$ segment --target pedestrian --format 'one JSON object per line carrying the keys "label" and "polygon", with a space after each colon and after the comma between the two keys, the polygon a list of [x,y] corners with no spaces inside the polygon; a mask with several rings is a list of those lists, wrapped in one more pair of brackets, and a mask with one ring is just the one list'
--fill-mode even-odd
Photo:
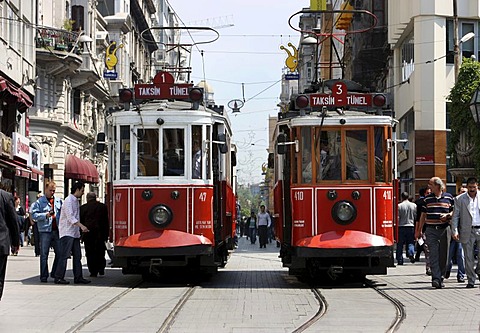
{"label": "pedestrian", "polygon": [[474,246],[475,242],[480,243],[480,226],[479,197],[478,182],[476,178],[471,177],[467,179],[467,192],[461,194],[455,198],[455,207],[452,222],[452,239],[459,241],[462,245],[464,250],[465,270],[467,278],[467,288],[473,288],[476,280],[476,275],[480,278],[480,266],[478,263],[475,269]]}
{"label": "pedestrian", "polygon": [[411,264],[415,262],[414,255],[414,239],[415,229],[414,222],[416,215],[416,205],[409,200],[409,193],[404,191],[401,195],[402,201],[398,206],[398,227],[399,233],[397,246],[396,251],[396,257],[398,265],[403,265],[403,246],[405,245],[407,256],[410,260]]}
{"label": "pedestrian", "polygon": [[[25,239],[24,238],[24,234],[26,229],[25,224],[26,219],[25,218],[26,216],[25,209],[20,205],[21,201],[20,197],[16,196],[14,196],[14,207],[16,212],[18,225],[19,225],[19,237],[20,247],[23,247]],[[12,253],[15,257],[18,253],[18,250],[17,252],[13,253]]]}
{"label": "pedestrian", "polygon": [[[453,238],[453,228],[452,230],[452,237],[450,241],[449,251],[447,264],[447,268],[445,276],[447,280],[450,276],[453,265],[455,262],[457,265],[457,282],[461,283],[465,283],[465,265],[463,247],[461,243]],[[466,186],[462,186],[458,192],[457,197],[461,194],[467,192]],[[457,206],[457,202],[455,202],[455,206]]]}
{"label": "pedestrian", "polygon": [[40,197],[32,206],[31,209],[33,219],[38,228],[39,236],[35,241],[40,243],[40,281],[44,283],[48,281],[49,272],[48,265],[49,250],[52,246],[55,254],[55,255],[50,276],[53,278],[59,262],[60,254],[60,246],[58,226],[58,222],[61,215],[62,201],[61,199],[54,196],[56,189],[56,183],[53,181],[47,181],[45,184],[45,195]]}
{"label": "pedestrian", "polygon": [[86,233],[90,230],[80,222],[80,209],[79,198],[83,197],[85,186],[83,182],[75,182],[72,186],[70,195],[64,200],[61,217],[59,221],[59,232],[61,248],[61,255],[55,274],[55,284],[69,284],[69,282],[64,279],[66,271],[67,260],[71,255],[73,263],[74,284],[87,284],[92,281],[83,278],[81,259],[82,257],[80,241],[80,229],[82,233]]}
{"label": "pedestrian", "polygon": [[0,300],[2,299],[6,272],[7,263],[7,259],[10,252],[18,253],[19,247],[19,233],[17,217],[14,207],[14,200],[12,194],[1,189],[0,190]]}
{"label": "pedestrian", "polygon": [[[420,255],[423,250],[425,257],[426,274],[430,276],[431,274],[430,264],[429,257],[429,252],[427,244],[425,242],[426,239],[425,234],[425,224],[423,229],[419,231],[420,237],[416,238],[415,261],[420,261]],[[422,208],[424,201],[425,196],[431,193],[430,187],[423,187],[425,188],[420,188],[419,193],[419,198],[415,202],[417,208],[416,212],[415,229],[416,231],[419,224],[421,213]]]}
{"label": "pedestrian", "polygon": [[[38,225],[34,219],[32,215],[32,210],[35,203],[36,202],[33,202],[30,207],[29,212],[29,218],[30,224],[32,228],[32,234],[30,240],[31,244],[35,245],[34,246],[34,252],[36,257],[40,256],[40,238],[38,229]],[[40,192],[39,192],[36,197],[37,200],[44,195]]]}
{"label": "pedestrian", "polygon": [[425,232],[426,238],[426,242],[430,251],[430,262],[432,277],[432,287],[439,289],[444,287],[443,281],[446,271],[447,262],[451,232],[449,221],[453,215],[454,205],[454,199],[452,195],[445,191],[445,186],[442,180],[438,177],[433,177],[429,180],[428,185],[433,192],[425,197],[419,226],[416,231],[416,238],[420,237],[420,232],[425,224],[426,226]]}
{"label": "pedestrian", "polygon": [[265,205],[261,205],[260,207],[260,211],[257,215],[257,226],[259,237],[260,248],[266,248],[267,240],[268,235],[267,237],[268,228],[270,227],[271,223],[270,215],[265,211]]}
{"label": "pedestrian", "polygon": [[98,201],[97,198],[96,193],[91,192],[86,195],[87,203],[80,207],[80,221],[89,231],[85,233],[82,232],[82,238],[84,245],[87,264],[91,277],[97,277],[97,275],[104,275],[106,266],[105,253],[106,249],[105,242],[108,241],[109,231],[108,209],[106,205]]}
{"label": "pedestrian", "polygon": [[248,227],[251,244],[255,244],[256,242],[256,223],[257,219],[255,214],[252,210],[251,215],[247,220],[247,227]]}

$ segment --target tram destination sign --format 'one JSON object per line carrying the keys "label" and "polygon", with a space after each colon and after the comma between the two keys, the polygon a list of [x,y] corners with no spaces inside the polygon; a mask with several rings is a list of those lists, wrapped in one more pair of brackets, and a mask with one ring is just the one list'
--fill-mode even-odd
{"label": "tram destination sign", "polygon": [[193,87],[193,84],[136,84],[134,87],[135,99],[189,99],[189,88]]}
{"label": "tram destination sign", "polygon": [[318,107],[329,106],[336,106],[340,107],[347,106],[367,107],[372,105],[372,94],[352,93],[348,93],[340,95],[331,94],[310,94],[310,104],[312,108]]}

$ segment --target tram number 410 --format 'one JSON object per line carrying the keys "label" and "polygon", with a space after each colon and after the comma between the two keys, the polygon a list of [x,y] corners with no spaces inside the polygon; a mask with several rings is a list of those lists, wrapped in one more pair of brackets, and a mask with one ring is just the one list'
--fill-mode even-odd
{"label": "tram number 410", "polygon": [[389,189],[388,191],[384,191],[383,194],[383,199],[386,200],[392,200],[392,193]]}
{"label": "tram number 410", "polygon": [[297,201],[303,201],[304,199],[304,192],[302,191],[295,191],[294,194],[294,199]]}

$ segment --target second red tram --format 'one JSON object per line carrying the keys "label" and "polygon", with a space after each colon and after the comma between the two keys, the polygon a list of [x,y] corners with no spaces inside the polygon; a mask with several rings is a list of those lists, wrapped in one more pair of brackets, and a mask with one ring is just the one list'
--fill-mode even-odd
{"label": "second red tram", "polygon": [[[365,104],[358,108],[328,107],[324,105],[315,110],[315,103],[336,103],[333,94],[314,94],[298,96],[297,101],[311,111],[297,110],[279,114],[276,127],[277,147],[274,160],[274,173],[275,179],[274,196],[276,233],[279,237],[282,261],[292,275],[336,278],[349,275],[362,278],[367,274],[386,274],[388,266],[393,266],[394,220],[395,212],[394,185],[392,181],[392,118],[371,107],[373,94],[355,94],[354,96]],[[342,91],[346,91],[345,83],[339,82]]]}
{"label": "second red tram", "polygon": [[[151,95],[149,100],[133,105],[129,111],[123,110],[111,113],[107,119],[110,163],[109,176],[109,203],[114,251],[113,266],[122,268],[124,274],[160,275],[163,271],[175,268],[190,268],[211,273],[227,263],[230,248],[232,250],[235,218],[235,170],[236,158],[234,146],[231,142],[232,133],[229,119],[221,107],[204,107],[186,96],[181,100],[172,98],[157,100]],[[202,96],[202,92],[196,94],[196,98]],[[152,89],[161,89],[152,85]]]}

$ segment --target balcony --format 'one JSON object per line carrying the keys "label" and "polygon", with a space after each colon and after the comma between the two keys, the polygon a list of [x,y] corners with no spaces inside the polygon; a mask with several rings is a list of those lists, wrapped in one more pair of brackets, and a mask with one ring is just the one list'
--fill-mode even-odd
{"label": "balcony", "polygon": [[78,38],[79,34],[65,30],[47,27],[42,27],[37,30],[35,39],[36,47],[36,56],[37,62],[40,66],[45,68],[50,74],[55,75],[70,74],[75,72],[80,66],[82,64],[81,51],[78,44]]}

